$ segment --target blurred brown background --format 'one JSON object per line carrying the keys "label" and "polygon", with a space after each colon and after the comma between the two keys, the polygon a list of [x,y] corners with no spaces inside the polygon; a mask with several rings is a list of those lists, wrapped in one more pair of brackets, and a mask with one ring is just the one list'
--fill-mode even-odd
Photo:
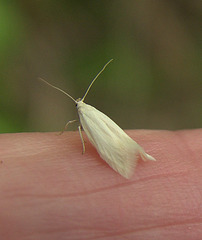
{"label": "blurred brown background", "polygon": [[[105,113],[123,128],[172,129],[194,128],[201,127],[202,118],[201,75],[201,59],[200,30],[202,5],[200,0],[155,0],[127,1],[121,0],[99,1],[0,1],[0,132],[45,131],[60,131],[68,120],[78,118],[74,103],[64,95],[41,82],[36,79],[41,77],[66,91],[75,98],[82,97],[90,82],[108,60],[114,59],[101,76],[97,79],[85,101]],[[76,129],[76,125],[69,128]]]}

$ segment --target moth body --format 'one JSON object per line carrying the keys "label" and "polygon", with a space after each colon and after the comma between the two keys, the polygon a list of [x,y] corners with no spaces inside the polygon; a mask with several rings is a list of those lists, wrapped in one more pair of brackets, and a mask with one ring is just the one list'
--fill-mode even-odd
{"label": "moth body", "polygon": [[139,145],[122,130],[116,123],[103,113],[95,108],[81,101],[77,102],[77,108],[80,121],[82,127],[91,143],[97,150],[101,158],[105,160],[114,170],[126,178],[130,178],[134,171],[139,155],[144,161],[149,160],[156,160],[149,155],[145,153],[144,149]]}

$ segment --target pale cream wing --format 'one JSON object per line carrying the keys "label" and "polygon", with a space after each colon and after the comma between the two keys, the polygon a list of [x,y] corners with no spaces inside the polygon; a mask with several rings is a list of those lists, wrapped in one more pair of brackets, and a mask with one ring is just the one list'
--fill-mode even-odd
{"label": "pale cream wing", "polygon": [[81,124],[90,141],[96,148],[101,157],[116,171],[126,178],[130,178],[132,175],[137,162],[138,157],[140,148],[140,146],[132,139],[115,123],[108,117],[104,114],[93,107],[84,103],[77,107]]}

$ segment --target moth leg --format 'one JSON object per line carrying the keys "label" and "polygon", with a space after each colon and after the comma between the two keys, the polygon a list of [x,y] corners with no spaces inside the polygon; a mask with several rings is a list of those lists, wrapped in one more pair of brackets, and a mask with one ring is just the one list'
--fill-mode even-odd
{"label": "moth leg", "polygon": [[72,123],[78,121],[76,120],[70,120],[72,121],[68,121],[65,126],[64,128],[59,134],[60,136],[63,132],[64,134],[64,131],[67,129],[68,125]]}
{"label": "moth leg", "polygon": [[82,143],[83,150],[82,153],[83,155],[85,152],[85,145],[84,140],[82,135],[81,126],[79,125],[78,127],[79,133]]}

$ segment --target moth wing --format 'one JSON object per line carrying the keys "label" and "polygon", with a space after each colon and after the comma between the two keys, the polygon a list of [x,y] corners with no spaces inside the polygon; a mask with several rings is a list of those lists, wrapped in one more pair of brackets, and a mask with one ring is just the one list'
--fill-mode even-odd
{"label": "moth wing", "polygon": [[78,107],[78,111],[81,124],[84,130],[90,141],[95,147],[100,155],[113,169],[126,178],[130,178],[132,175],[138,159],[139,153],[141,147],[122,130],[119,126],[103,113],[91,106],[84,103],[83,102],[81,107]]}

